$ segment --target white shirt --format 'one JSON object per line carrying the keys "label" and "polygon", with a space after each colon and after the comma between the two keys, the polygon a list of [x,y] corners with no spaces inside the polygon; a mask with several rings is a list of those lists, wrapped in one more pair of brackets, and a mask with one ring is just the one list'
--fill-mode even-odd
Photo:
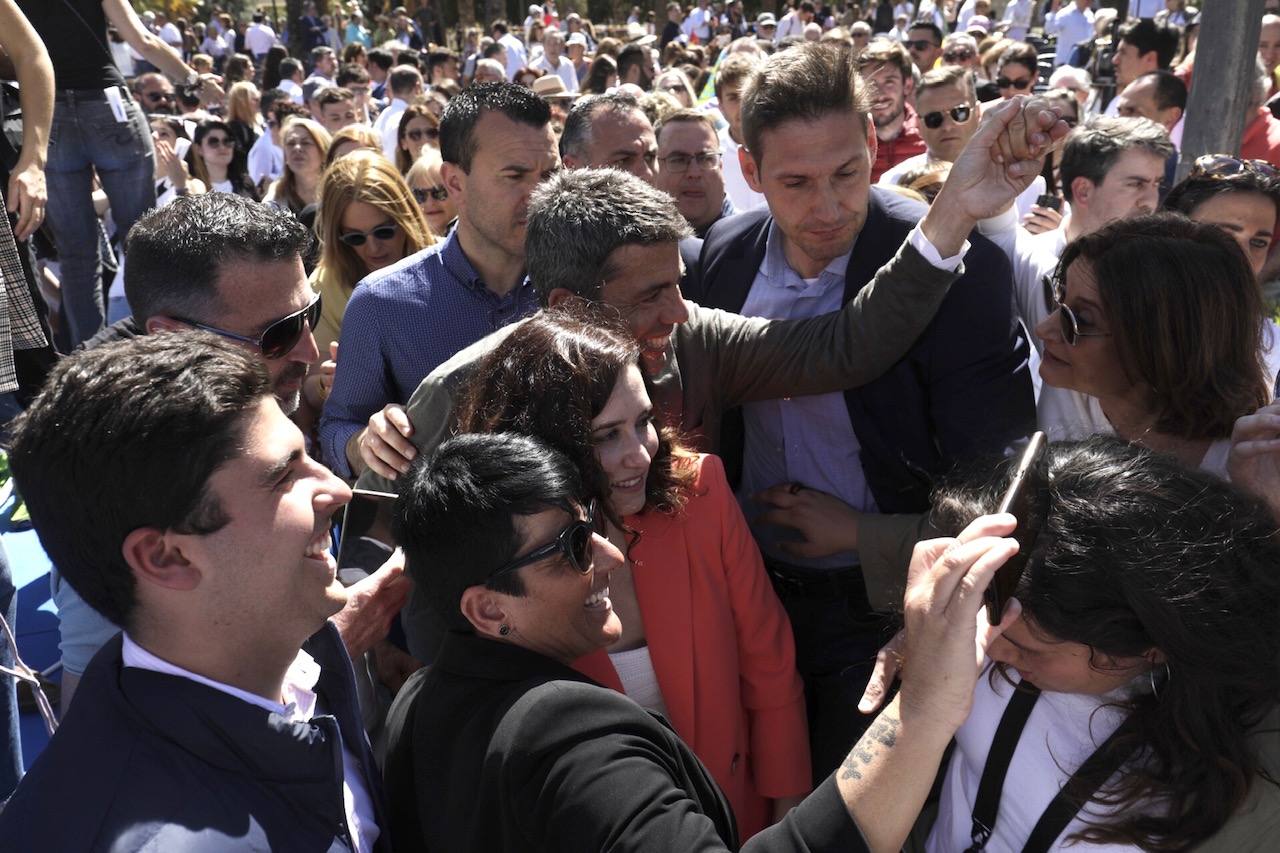
{"label": "white shirt", "polygon": [[226,42],[220,33],[211,29],[208,30],[205,39],[201,42],[200,50],[213,58],[221,57],[225,55],[227,48]]}
{"label": "white shirt", "polygon": [[524,45],[514,34],[508,33],[498,40],[505,47],[507,60],[506,69],[508,79],[513,80],[520,69],[527,66],[528,55]]}
{"label": "white shirt", "polygon": [[279,82],[278,87],[288,94],[292,102],[300,105],[304,104],[304,94],[301,85],[291,79],[285,78]]}
{"label": "white shirt", "polygon": [[[317,697],[313,690],[321,674],[320,665],[301,649],[286,673],[282,689],[282,704],[183,669],[160,658],[138,645],[125,631],[122,640],[122,666],[143,669],[191,680],[271,712],[291,722],[307,722],[316,715]],[[381,831],[376,822],[372,798],[356,755],[343,742],[343,796],[347,822],[357,853],[371,853]]]}
{"label": "white shirt", "polygon": [[547,55],[542,54],[532,67],[550,73],[555,73],[560,77],[568,92],[575,93],[579,91],[579,85],[576,72],[573,63],[567,56],[561,55],[557,65],[553,66]]}
{"label": "white shirt", "polygon": [[[1120,695],[1094,696],[1043,691],[1027,719],[1005,776],[995,828],[985,848],[990,853],[1008,853],[1021,850],[1037,821],[1069,777],[1121,723],[1124,713],[1104,704]],[[991,680],[985,674],[977,680],[972,712],[956,734],[956,747],[945,774],[937,818],[927,842],[928,853],[949,853],[966,849],[971,843],[972,814],[980,779],[1002,714],[1014,688],[998,674]],[[1067,847],[1065,840],[1085,826],[1078,815],[1048,849],[1065,853],[1131,853],[1139,849],[1128,845],[1074,843]],[[1109,812],[1089,803],[1082,812],[1096,819]],[[1009,675],[1017,682],[1016,670]]]}
{"label": "white shirt", "polygon": [[804,24],[797,10],[793,9],[782,17],[778,22],[775,32],[774,40],[775,44],[780,44],[784,38],[794,35],[797,36],[803,36]]}
{"label": "white shirt", "polygon": [[393,164],[395,161],[395,155],[398,145],[398,128],[402,116],[409,104],[401,98],[395,97],[391,102],[376,119],[373,128],[381,136],[384,153]]}
{"label": "white shirt", "polygon": [[1094,39],[1094,15],[1092,10],[1086,9],[1082,11],[1072,2],[1069,8],[1061,8],[1058,12],[1046,14],[1044,30],[1048,34],[1058,35],[1054,66],[1066,64],[1076,44],[1083,41],[1088,41]]}
{"label": "white shirt", "polygon": [[1166,7],[1164,0],[1130,0],[1128,13],[1130,18],[1154,18],[1157,13]]}
{"label": "white shirt", "polygon": [[719,132],[719,138],[722,150],[722,174],[726,192],[736,212],[740,213],[766,206],[767,202],[764,196],[751,188],[747,183],[740,164],[738,150],[741,146],[730,136],[728,128],[726,127]]}
{"label": "white shirt", "polygon": [[245,45],[247,50],[256,57],[266,54],[276,41],[276,36],[273,30],[264,23],[254,23],[249,26],[245,33]]}
{"label": "white shirt", "polygon": [[254,143],[247,155],[247,166],[250,177],[255,186],[259,185],[264,178],[271,181],[278,179],[283,174],[284,162],[283,150],[272,142],[270,132],[264,131]]}
{"label": "white shirt", "polygon": [[174,47],[180,51],[183,44],[182,34],[173,22],[167,22],[164,26],[159,29],[158,36],[168,45]]}
{"label": "white shirt", "polygon": [[688,36],[696,36],[701,43],[706,44],[712,37],[712,26],[715,21],[714,11],[709,8],[695,7],[685,20],[681,29]]}
{"label": "white shirt", "polygon": [[976,0],[965,0],[957,16],[956,23],[956,32],[967,32],[969,21],[975,14]]}
{"label": "white shirt", "polygon": [[1015,41],[1024,41],[1031,23],[1033,8],[1032,0],[1011,0],[1005,11],[1002,20],[1011,24],[1007,32],[1007,37]]}

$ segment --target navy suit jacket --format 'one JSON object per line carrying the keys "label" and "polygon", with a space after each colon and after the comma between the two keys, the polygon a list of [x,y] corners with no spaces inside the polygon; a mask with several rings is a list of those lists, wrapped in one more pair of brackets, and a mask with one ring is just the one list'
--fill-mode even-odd
{"label": "navy suit jacket", "polygon": [[[981,236],[973,233],[963,276],[952,285],[936,316],[905,356],[878,380],[844,392],[851,423],[860,444],[863,471],[881,513],[923,512],[929,505],[929,495],[938,478],[967,457],[997,453],[1035,429],[1035,405],[1028,365],[1029,343],[1013,309],[1011,267],[1003,251]],[[704,241],[698,281],[686,296],[701,305],[740,313],[765,255],[767,237],[772,220],[767,208],[730,217],[715,224]],[[853,298],[894,254],[927,209],[923,205],[877,187],[872,186],[867,215],[846,270],[845,301]],[[726,417],[720,448],[733,483],[740,479],[744,428],[740,410]]]}

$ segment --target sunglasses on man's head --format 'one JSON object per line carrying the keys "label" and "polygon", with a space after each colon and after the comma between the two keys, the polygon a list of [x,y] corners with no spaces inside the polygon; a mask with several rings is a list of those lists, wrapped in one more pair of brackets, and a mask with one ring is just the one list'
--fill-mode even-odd
{"label": "sunglasses on man's head", "polygon": [[490,574],[490,580],[498,576],[541,561],[558,553],[562,555],[574,570],[583,575],[589,574],[593,567],[592,556],[592,538],[596,528],[597,501],[592,498],[587,507],[585,519],[576,520],[563,528],[553,541],[507,563]]}
{"label": "sunglasses on man's head", "polygon": [[231,340],[249,344],[257,348],[267,360],[272,360],[281,358],[293,350],[308,329],[314,330],[321,315],[321,296],[317,293],[307,307],[273,322],[265,329],[261,336],[256,338],[242,335],[211,326],[187,320],[180,320],[194,328],[209,332]]}
{"label": "sunglasses on man's head", "polygon": [[1021,90],[1029,88],[1033,81],[1028,77],[1012,79],[1004,76],[999,76],[996,81],[997,88],[1013,88]]}
{"label": "sunglasses on man's head", "polygon": [[439,202],[445,202],[448,198],[448,189],[442,185],[438,185],[427,188],[412,188],[412,192],[416,202],[419,204],[423,204],[429,199]]}
{"label": "sunglasses on man's head", "polygon": [[1266,161],[1258,159],[1244,159],[1222,154],[1208,154],[1197,158],[1189,177],[1227,178],[1247,172],[1251,172],[1272,179],[1280,177],[1280,171]]}
{"label": "sunglasses on man's head", "polygon": [[425,140],[433,140],[439,138],[439,130],[434,128],[429,129],[413,129],[406,132],[405,137],[416,143]]}
{"label": "sunglasses on man's head", "polygon": [[388,223],[376,227],[365,232],[348,232],[339,235],[339,239],[348,246],[355,247],[361,246],[371,237],[380,241],[386,241],[392,239],[399,230],[399,226],[394,223]]}
{"label": "sunglasses on man's head", "polygon": [[962,124],[968,121],[972,114],[972,107],[965,105],[959,105],[947,111],[937,111],[928,113],[922,116],[922,120],[927,128],[934,129],[941,127],[947,114],[958,124]]}
{"label": "sunglasses on man's head", "polygon": [[919,51],[924,51],[929,49],[938,47],[939,45],[927,39],[921,39],[902,42],[907,49],[913,49]]}

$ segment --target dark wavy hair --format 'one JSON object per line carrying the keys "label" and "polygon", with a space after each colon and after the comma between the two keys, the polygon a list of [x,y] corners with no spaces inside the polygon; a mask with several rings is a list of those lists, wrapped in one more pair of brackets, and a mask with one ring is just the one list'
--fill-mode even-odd
{"label": "dark wavy hair", "polygon": [[1069,267],[1079,260],[1085,261],[1095,279],[1122,368],[1131,381],[1146,383],[1157,432],[1190,440],[1227,438],[1238,418],[1270,402],[1270,389],[1260,359],[1263,314],[1261,296],[1254,274],[1238,243],[1220,229],[1169,212],[1118,220],[1067,245],[1056,272],[1064,278]]}
{"label": "dark wavy hair", "polygon": [[[1214,834],[1244,802],[1254,784],[1277,784],[1263,769],[1248,736],[1280,699],[1280,545],[1275,522],[1261,503],[1205,472],[1185,468],[1174,459],[1107,436],[1051,445],[1047,454],[1049,481],[1044,522],[1016,592],[1029,627],[1056,640],[1088,645],[1094,668],[1104,670],[1096,656],[1141,656],[1154,647],[1165,654],[1170,672],[1157,694],[1140,693],[1114,705],[1129,714],[1132,726],[1108,748],[1123,756],[1132,754],[1112,786],[1107,779],[1082,777],[1073,793],[1079,805],[1091,800],[1113,812],[1091,823],[1075,837],[1094,843],[1130,844],[1152,851],[1184,851]],[[935,497],[934,520],[942,531],[957,532],[972,519],[995,510],[1015,468],[1012,458],[986,477],[941,490]]]}
{"label": "dark wavy hair", "polygon": [[[609,504],[610,481],[596,459],[590,423],[603,409],[626,368],[639,365],[639,348],[632,334],[612,316],[583,303],[544,311],[517,326],[482,362],[460,402],[459,428],[463,432],[514,432],[538,438],[568,456],[582,472],[586,498],[597,498],[608,519],[621,529],[627,529]],[[684,449],[674,430],[658,422],[659,443],[646,481],[646,508],[668,513],[681,511],[697,474],[690,452]]]}

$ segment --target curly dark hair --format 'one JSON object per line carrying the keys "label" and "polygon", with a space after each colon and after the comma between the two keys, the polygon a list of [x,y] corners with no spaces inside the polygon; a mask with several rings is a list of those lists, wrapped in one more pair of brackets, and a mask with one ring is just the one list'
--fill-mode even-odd
{"label": "curly dark hair", "polygon": [[[1186,468],[1171,458],[1107,436],[1050,446],[1047,456],[1048,484],[1043,523],[1016,591],[1029,627],[1056,640],[1084,644],[1091,649],[1091,667],[1105,671],[1099,656],[1142,656],[1154,647],[1165,655],[1170,673],[1157,694],[1141,693],[1113,705],[1127,713],[1131,723],[1108,749],[1127,759],[1114,784],[1082,773],[1074,790],[1077,804],[1092,800],[1110,813],[1076,835],[1092,843],[1127,844],[1154,851],[1186,851],[1213,834],[1241,807],[1254,784],[1278,784],[1263,769],[1249,736],[1280,699],[1280,543],[1275,522],[1262,503],[1203,471]],[[992,475],[940,490],[935,497],[934,520],[941,531],[958,531],[974,517],[995,511],[1012,476],[1015,460],[1009,459]]]}

